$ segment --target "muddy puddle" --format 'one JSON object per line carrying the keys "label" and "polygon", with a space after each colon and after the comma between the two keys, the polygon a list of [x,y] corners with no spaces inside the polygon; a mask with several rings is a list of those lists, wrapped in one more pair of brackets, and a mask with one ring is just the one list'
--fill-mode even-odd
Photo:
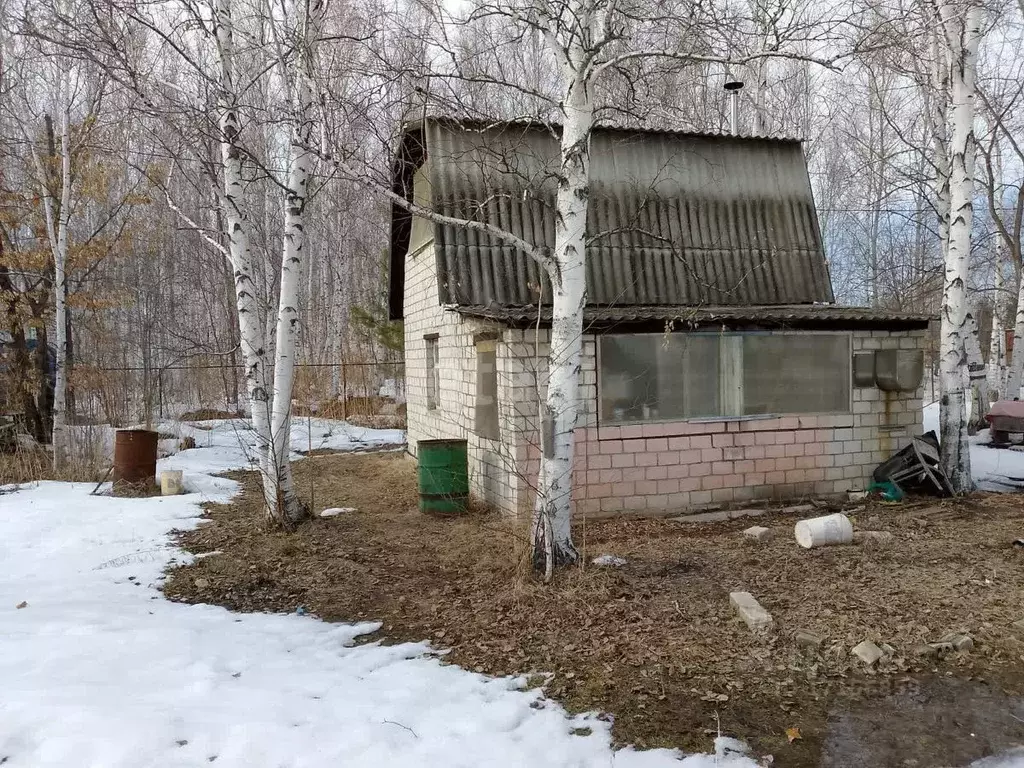
{"label": "muddy puddle", "polygon": [[997,685],[951,677],[926,677],[872,682],[836,700],[830,712],[820,766],[827,768],[1024,768],[1024,697],[1008,695]]}

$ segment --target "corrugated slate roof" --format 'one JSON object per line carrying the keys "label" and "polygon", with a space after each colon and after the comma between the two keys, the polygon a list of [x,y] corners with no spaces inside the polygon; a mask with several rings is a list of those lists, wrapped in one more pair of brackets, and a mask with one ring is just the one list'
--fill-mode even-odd
{"label": "corrugated slate roof", "polygon": [[[598,128],[592,136],[591,201],[588,219],[587,280],[589,306],[800,304],[833,300],[808,174],[800,143],[795,140]],[[554,203],[559,151],[556,129],[532,123],[490,125],[432,118],[406,132],[396,165],[395,191],[410,197],[412,172],[425,162],[433,209],[448,216],[489,223],[539,246],[554,246]],[[454,225],[433,224],[441,304],[518,306],[535,302],[545,278],[535,261],[498,238]],[[402,272],[408,241],[408,215],[395,205],[392,232],[392,308],[400,316]]]}
{"label": "corrugated slate roof", "polygon": [[[911,329],[924,328],[937,317],[929,314],[870,308],[811,304],[805,305],[666,307],[589,307],[585,309],[584,323],[593,329],[605,329],[617,325],[632,325],[673,323],[682,328],[723,325],[736,326],[748,325],[777,328],[794,327],[804,328],[813,327],[851,328],[866,327]],[[503,307],[502,306],[458,306],[454,310],[465,316],[495,321],[514,326],[528,326],[538,322],[537,306]],[[546,305],[540,312],[540,323],[550,323],[552,309]]]}

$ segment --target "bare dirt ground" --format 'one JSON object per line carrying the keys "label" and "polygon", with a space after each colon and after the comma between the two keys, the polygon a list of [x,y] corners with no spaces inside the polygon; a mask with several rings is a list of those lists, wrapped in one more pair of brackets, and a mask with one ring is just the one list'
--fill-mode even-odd
{"label": "bare dirt ground", "polygon": [[[482,510],[460,519],[436,519],[418,513],[414,463],[401,453],[320,456],[295,463],[298,484],[315,508],[356,507],[357,513],[309,521],[293,533],[264,531],[254,474],[239,474],[245,489],[234,504],[209,507],[210,524],[180,535],[183,546],[194,552],[221,552],[172,572],[164,590],[172,599],[219,604],[237,610],[293,611],[300,606],[326,620],[380,619],[382,640],[430,639],[437,647],[452,649],[451,662],[489,674],[552,673],[545,690],[574,710],[601,710],[615,716],[615,737],[635,745],[707,750],[717,730],[747,739],[758,755],[773,754],[774,766],[957,766],[1024,741],[1024,642],[1013,633],[1012,623],[1024,617],[1024,549],[1011,544],[1024,534],[1024,503],[1013,495],[979,495],[960,501],[923,500],[895,505],[869,504],[852,513],[857,528],[891,531],[893,543],[801,550],[791,536],[796,516],[773,513],[716,524],[686,524],[663,520],[612,520],[582,524],[576,533],[588,559],[607,552],[628,559],[624,568],[573,568],[546,587],[527,574],[523,531]],[[777,632],[758,639],[737,619],[727,597],[732,590],[749,590],[773,614]],[[954,631],[971,633],[975,649],[934,658],[915,656],[911,649]],[[870,670],[848,651],[866,638],[896,650]],[[774,534],[765,544],[745,539],[740,532],[752,524],[770,526]],[[820,652],[800,647],[793,639],[798,629],[823,636]],[[800,739],[789,741],[789,728],[799,728]]]}

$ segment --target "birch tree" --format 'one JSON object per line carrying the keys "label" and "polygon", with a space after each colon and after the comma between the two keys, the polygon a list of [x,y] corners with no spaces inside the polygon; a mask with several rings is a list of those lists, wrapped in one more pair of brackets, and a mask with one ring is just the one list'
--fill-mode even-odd
{"label": "birch tree", "polygon": [[[1024,161],[1024,147],[1019,140],[1019,124],[1013,121],[1014,107],[1019,108],[1021,93],[1019,88],[1014,88],[1008,103],[1001,103],[992,96],[981,93],[989,121],[989,135],[981,150],[986,170],[984,191],[990,219],[996,231],[994,319],[989,361],[991,384],[998,397],[1019,398],[1024,380],[1024,354],[1018,354],[1016,350],[1024,350],[1024,283],[1021,279],[1022,243],[1024,236],[1024,183],[1008,183],[1004,175],[1003,155],[1004,147],[1008,149],[1012,164],[1019,167]],[[1013,354],[1008,364],[1004,324],[1012,311],[1013,317]]]}
{"label": "birch tree", "polygon": [[[70,320],[67,302],[70,293],[69,262],[73,244],[72,217],[82,218],[82,190],[75,195],[76,184],[80,187],[87,175],[85,158],[106,87],[102,77],[79,68],[66,54],[41,41],[34,62],[44,76],[39,79],[43,89],[34,88],[35,77],[22,81],[18,94],[6,106],[27,150],[34,173],[34,188],[42,205],[43,240],[49,255],[46,280],[52,293],[54,339],[52,425],[50,437],[54,470],[63,470],[68,452],[68,384],[70,369]],[[58,115],[55,121],[51,112],[54,106]],[[73,109],[80,113],[72,120]],[[94,231],[85,240],[100,234]]]}
{"label": "birch tree", "polygon": [[212,30],[216,45],[218,100],[218,141],[220,152],[223,189],[221,196],[229,258],[232,268],[242,357],[245,367],[245,378],[251,419],[257,442],[256,447],[259,468],[265,477],[269,477],[268,453],[272,447],[270,381],[268,341],[258,304],[259,291],[251,243],[251,228],[248,215],[243,170],[243,150],[239,110],[234,22],[230,0],[215,0],[212,10]]}
{"label": "birch tree", "polygon": [[[48,156],[44,161],[26,129],[22,126],[40,182],[47,238],[53,261],[53,295],[55,339],[53,421],[51,442],[53,451],[53,469],[62,470],[67,448],[65,444],[67,420],[67,285],[66,274],[68,261],[69,229],[72,208],[71,137],[71,78],[66,63],[61,67],[57,100],[60,105],[60,147],[58,157]],[[47,168],[59,157],[59,194],[55,193],[51,180],[53,175]],[[52,122],[48,117],[46,122],[48,147],[53,147]]]}
{"label": "birch tree", "polygon": [[[1014,239],[1003,219],[1000,195],[1003,190],[1003,169],[1001,148],[997,139],[997,128],[991,125],[987,151],[982,151],[987,171],[985,190],[990,216],[996,228],[994,262],[993,267],[994,277],[992,309],[992,323],[987,370],[987,387],[997,400],[1006,397],[1007,389],[1007,375],[1006,320],[1012,304],[1013,285],[1018,282],[1015,278]],[[1011,278],[1007,282],[1008,271]]]}
{"label": "birch tree", "polygon": [[[76,50],[106,67],[141,98],[151,116],[164,121],[182,149],[193,154],[191,165],[174,154],[167,177],[154,179],[181,220],[227,258],[231,267],[240,343],[258,467],[263,476],[268,519],[289,528],[305,513],[294,491],[289,463],[291,402],[301,316],[301,284],[305,269],[307,227],[304,220],[313,156],[309,150],[314,124],[312,78],[313,57],[324,11],[322,2],[293,2],[280,9],[249,6],[245,31],[239,21],[239,0],[212,0],[209,6],[185,4],[197,34],[183,35],[130,7],[116,28],[103,13],[95,12],[103,48],[98,52],[94,37],[79,41]],[[144,70],[131,43],[131,30],[141,28],[155,35],[160,46],[178,56],[187,71],[216,95],[213,121],[202,102],[203,88],[192,92]],[[223,233],[213,234],[178,205],[171,194],[173,173],[187,165],[206,170],[218,205]],[[274,169],[274,153],[280,133],[273,120],[262,120],[265,157],[258,155],[245,127],[255,111],[249,100],[262,97],[262,111],[273,116],[284,114],[291,137],[285,180]],[[283,242],[282,262],[278,276],[265,248],[254,247],[253,200],[260,201],[264,243]],[[211,165],[202,144],[195,144],[195,124],[206,127],[218,150],[216,163]],[[261,194],[252,195],[254,172],[262,176]],[[213,67],[204,64],[205,51],[212,50]],[[179,119],[182,113],[196,117],[194,123]],[[270,202],[283,192],[284,206]],[[271,303],[276,284],[280,291]]]}
{"label": "birch tree", "polygon": [[291,62],[283,74],[292,92],[290,121],[289,171],[285,192],[283,250],[276,334],[273,400],[270,429],[271,443],[268,449],[264,485],[267,509],[272,516],[286,525],[294,524],[306,514],[296,494],[290,466],[290,428],[295,366],[301,322],[300,291],[302,279],[306,271],[307,243],[305,215],[315,157],[313,153],[315,52],[321,33],[324,11],[322,0],[291,0],[287,14],[290,24]]}
{"label": "birch tree", "polygon": [[55,356],[54,375],[54,415],[52,444],[54,468],[60,469],[64,459],[67,419],[67,365],[68,353],[67,278],[69,227],[71,212],[71,157],[70,82],[65,78],[63,91],[65,95],[61,107],[61,125],[60,156],[61,178],[60,213],[54,226],[52,200],[47,213],[47,228],[54,259]]}
{"label": "birch tree", "polygon": [[937,58],[948,63],[951,103],[951,137],[949,143],[949,221],[945,238],[943,299],[940,321],[940,436],[942,447],[942,467],[956,492],[967,492],[973,488],[968,443],[965,382],[968,305],[967,293],[972,235],[975,151],[974,127],[978,49],[981,41],[981,9],[973,3],[944,2],[937,8],[942,38],[942,54]]}

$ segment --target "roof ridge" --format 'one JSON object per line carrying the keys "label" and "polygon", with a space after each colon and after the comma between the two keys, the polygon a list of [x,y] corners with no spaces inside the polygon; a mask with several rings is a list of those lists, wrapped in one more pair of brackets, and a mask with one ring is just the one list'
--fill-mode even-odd
{"label": "roof ridge", "polygon": [[[506,128],[515,128],[545,130],[561,129],[561,123],[532,117],[511,118],[507,119],[475,117],[461,117],[443,114],[428,113],[403,123],[402,130],[403,134],[421,129],[425,123],[447,124],[474,131],[482,131]],[[682,138],[703,138],[726,139],[738,141],[761,141],[802,144],[804,139],[792,136],[773,136],[762,134],[735,134],[725,131],[672,128],[605,123],[599,123],[594,126],[594,133],[618,133],[630,135],[672,136]]]}

